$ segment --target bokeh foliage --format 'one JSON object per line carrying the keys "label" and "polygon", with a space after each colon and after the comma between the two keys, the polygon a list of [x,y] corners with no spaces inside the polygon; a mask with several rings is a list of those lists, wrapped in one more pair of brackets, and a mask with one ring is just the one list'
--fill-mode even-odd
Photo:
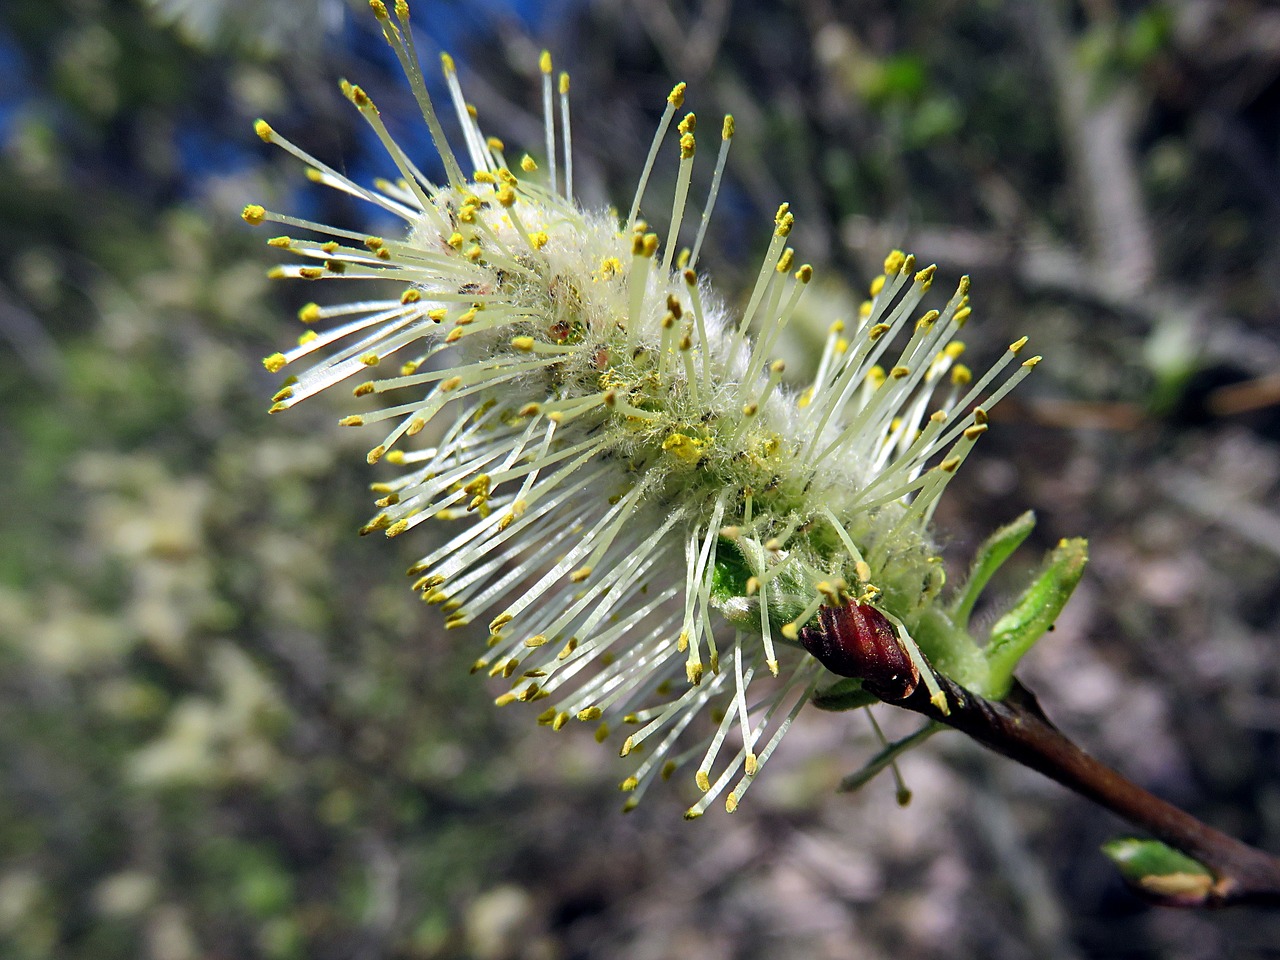
{"label": "bokeh foliage", "polygon": [[[832,788],[876,747],[860,723],[802,721],[749,809],[691,832],[657,791],[632,818],[616,816],[616,769],[585,734],[554,737],[494,708],[468,669],[476,648],[444,632],[401,582],[413,546],[356,539],[368,505],[365,439],[338,433],[324,401],[277,421],[264,415],[273,384],[257,361],[285,338],[306,291],[269,286],[261,244],[235,215],[251,199],[358,224],[354,207],[316,193],[251,135],[250,119],[264,113],[313,151],[364,176],[386,173],[332,85],[343,74],[376,88],[387,115],[411,117],[411,106],[370,26],[346,13],[338,31],[298,34],[287,51],[228,33],[201,47],[124,0],[17,0],[0,8],[0,206],[0,914],[0,955],[35,958],[850,956],[1044,956],[1247,956],[1280,938],[1276,924],[1180,919],[1168,929],[1142,915],[1088,849],[1108,828],[1082,806],[955,743],[909,761],[916,806],[900,814],[881,783],[852,799]],[[625,201],[671,79],[688,79],[697,109],[735,112],[739,131],[709,267],[732,289],[781,198],[801,215],[796,239],[825,282],[810,300],[814,330],[850,309],[886,247],[906,240],[950,275],[972,271],[981,315],[972,348],[989,353],[1026,331],[1051,360],[1013,421],[1000,424],[944,521],[968,545],[1031,506],[1042,515],[1031,560],[1063,535],[1092,537],[1096,572],[1031,672],[1040,694],[1110,759],[1247,839],[1277,848],[1277,551],[1266,548],[1280,471],[1275,417],[1213,413],[1206,390],[1272,370],[1280,351],[1280,204],[1275,189],[1280,57],[1262,41],[1276,18],[1263,4],[931,2],[562,2],[429,5],[432,35],[453,48],[484,116],[512,142],[539,143],[532,65],[543,43],[574,73],[582,191],[591,202]],[[1087,171],[1114,109],[1141,215],[1137,245],[1117,248]]]}

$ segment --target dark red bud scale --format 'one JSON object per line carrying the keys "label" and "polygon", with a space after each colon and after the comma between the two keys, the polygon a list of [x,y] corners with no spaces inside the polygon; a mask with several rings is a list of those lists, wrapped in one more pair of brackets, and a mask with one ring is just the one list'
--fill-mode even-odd
{"label": "dark red bud scale", "polygon": [[865,689],[884,700],[895,701],[904,699],[914,691],[920,679],[918,670],[889,620],[876,607],[851,601],[841,608],[824,606],[819,609],[818,622],[800,630],[799,639],[804,648],[829,670],[837,675],[861,679]]}

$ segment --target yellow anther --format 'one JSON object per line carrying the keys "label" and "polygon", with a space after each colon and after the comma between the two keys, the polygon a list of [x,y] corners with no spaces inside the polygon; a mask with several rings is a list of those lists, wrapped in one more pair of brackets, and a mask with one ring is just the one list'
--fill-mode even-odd
{"label": "yellow anther", "polygon": [[490,172],[482,170],[476,170],[472,176],[473,182],[492,185],[497,183],[496,177]]}
{"label": "yellow anther", "polygon": [[892,368],[890,372],[890,376],[895,379],[903,379],[911,374],[911,369],[906,366],[899,365]]}
{"label": "yellow anther", "polygon": [[593,705],[582,710],[577,713],[577,718],[583,722],[590,722],[599,719],[603,716],[603,709],[598,706]]}
{"label": "yellow anther", "polygon": [[620,790],[624,792],[630,792],[635,790],[639,784],[639,780],[634,776],[629,776],[620,783]]}
{"label": "yellow anther", "polygon": [[754,402],[748,402],[742,406],[742,414],[747,417],[754,417],[758,412],[758,404]]}
{"label": "yellow anther", "polygon": [[1028,359],[1021,364],[1022,367],[1030,369],[1033,368],[1041,362],[1043,358],[1038,355]]}
{"label": "yellow anther", "polygon": [[400,300],[402,304],[407,305],[421,301],[421,292],[415,288],[406,289],[401,295]]}
{"label": "yellow anther", "polygon": [[533,337],[529,336],[516,336],[510,342],[512,347],[523,352],[529,352],[533,349],[535,342]]}
{"label": "yellow anther", "polygon": [[451,392],[461,386],[463,381],[461,376],[456,375],[441,382],[439,389],[442,392]]}
{"label": "yellow anther", "polygon": [[447,316],[447,308],[435,308],[428,311],[426,315],[431,320],[436,323],[442,322]]}
{"label": "yellow anther", "polygon": [[686,663],[686,675],[688,682],[692,685],[696,686],[700,684],[704,675],[704,668],[701,662],[695,662]]}
{"label": "yellow anther", "polygon": [[1024,336],[1010,345],[1008,349],[1012,354],[1017,355],[1023,349],[1028,342],[1029,338]]}
{"label": "yellow anther", "polygon": [[939,469],[948,473],[954,473],[956,469],[960,466],[961,460],[959,457],[953,457],[942,461],[939,465]]}
{"label": "yellow anther", "polygon": [[693,134],[686,132],[680,137],[680,153],[681,159],[690,159],[695,155],[696,149],[696,140]]}
{"label": "yellow anther", "polygon": [[794,259],[795,252],[793,248],[787,246],[782,253],[776,266],[777,273],[784,274],[789,272]]}
{"label": "yellow anther", "polygon": [[559,93],[562,95],[567,95],[570,90],[570,78],[568,72],[561,72],[559,78]]}
{"label": "yellow anther", "polygon": [[390,518],[384,513],[380,513],[366,524],[362,527],[358,531],[361,536],[367,535],[373,532],[384,529],[390,524]]}
{"label": "yellow anther", "polygon": [[254,123],[254,132],[265,142],[272,142],[274,132],[269,123],[262,119],[257,119]]}
{"label": "yellow anther", "polygon": [[499,138],[491,136],[487,138],[486,143],[490,150],[497,153],[502,153],[505,149],[505,143]]}
{"label": "yellow anther", "polygon": [[988,430],[989,426],[985,424],[976,425],[966,428],[963,432],[964,438],[971,440],[975,440]]}
{"label": "yellow anther", "polygon": [[602,723],[597,728],[594,734],[594,738],[596,742],[602,744],[608,737],[610,730],[607,723]]}
{"label": "yellow anther", "polygon": [[758,759],[754,753],[747,753],[744,762],[744,771],[747,776],[753,777],[757,774],[759,767]]}
{"label": "yellow anther", "polygon": [[916,329],[920,330],[929,328],[936,322],[940,315],[939,311],[935,310],[931,310],[919,318],[916,323]]}
{"label": "yellow anther", "polygon": [[662,446],[663,451],[671,454],[686,463],[695,464],[701,460],[706,442],[677,433],[673,433],[664,440]]}
{"label": "yellow anther", "polygon": [[287,236],[281,236],[272,238],[267,241],[268,246],[279,248],[288,248],[293,242],[291,238]]}
{"label": "yellow anther", "polygon": [[535,231],[529,235],[529,241],[531,246],[536,250],[540,250],[548,243],[550,238],[547,232],[543,231]]}
{"label": "yellow anther", "polygon": [[386,451],[385,445],[378,445],[370,450],[366,456],[367,462],[371,465],[375,464],[381,460]]}
{"label": "yellow anther", "polygon": [[272,398],[272,403],[280,403],[286,400],[291,399],[293,395],[293,391],[292,387],[286,387],[276,393]]}
{"label": "yellow anther", "polygon": [[298,270],[298,274],[300,278],[308,280],[317,280],[324,276],[324,269],[315,267],[303,267]]}
{"label": "yellow anther", "polygon": [[884,286],[886,281],[886,276],[882,274],[875,278],[870,285],[869,289],[870,295],[874,298],[880,293]]}
{"label": "yellow anther", "polygon": [[299,320],[305,324],[310,324],[320,319],[321,313],[319,305],[313,302],[307,304],[300,308],[297,315]]}
{"label": "yellow anther", "polygon": [[568,658],[577,648],[579,642],[576,637],[571,637],[557,654],[557,660],[562,661]]}
{"label": "yellow anther", "polygon": [[354,104],[359,108],[364,109],[372,106],[372,103],[368,96],[359,85],[354,85],[343,83],[343,91]]}
{"label": "yellow anther", "polygon": [[731,140],[735,132],[735,122],[734,117],[730,114],[726,114],[723,121],[722,130],[722,140],[726,141]]}
{"label": "yellow anther", "polygon": [[560,731],[568,722],[571,716],[566,712],[561,711],[556,714],[551,724],[553,731]]}
{"label": "yellow anther", "polygon": [[886,275],[897,275],[906,259],[906,255],[903,251],[895,249],[886,258],[883,265],[883,270]]}
{"label": "yellow anther", "polygon": [[963,364],[957,364],[952,369],[950,377],[953,385],[960,386],[966,385],[972,381],[972,373],[969,367]]}
{"label": "yellow anther", "polygon": [[914,282],[922,286],[923,290],[927,290],[931,287],[936,269],[936,265],[929,265],[915,275]]}
{"label": "yellow anther", "polygon": [[249,204],[244,207],[241,215],[243,220],[247,223],[254,226],[260,225],[265,218],[266,211],[263,206],[255,204]]}
{"label": "yellow anther", "polygon": [[385,535],[389,538],[393,538],[402,534],[408,529],[409,525],[408,520],[401,520],[394,523],[387,528]]}
{"label": "yellow anther", "polygon": [[544,49],[540,54],[539,63],[540,70],[544,74],[551,74],[553,70],[552,58],[550,52]]}
{"label": "yellow anther", "polygon": [[521,169],[526,172],[533,172],[537,170],[538,166],[533,158],[526,153],[522,158],[520,162]]}
{"label": "yellow anther", "polygon": [[668,95],[667,100],[670,105],[676,109],[680,109],[683,105],[685,97],[686,84],[681,82],[676,84]]}
{"label": "yellow anther", "polygon": [[499,204],[504,207],[510,207],[515,203],[516,197],[515,191],[509,185],[504,185],[496,192],[496,198]]}
{"label": "yellow anther", "polygon": [[643,236],[642,249],[643,255],[647,257],[653,257],[658,249],[659,243],[659,236],[655,233],[648,233]]}
{"label": "yellow anther", "polygon": [[574,571],[568,576],[572,583],[581,583],[590,577],[593,571],[592,566],[584,566]]}
{"label": "yellow anther", "polygon": [[377,366],[381,360],[377,353],[370,353],[362,356],[360,358],[361,363],[367,366]]}
{"label": "yellow anther", "polygon": [[456,66],[454,60],[450,54],[446,52],[441,52],[440,57],[443,71],[447,74],[456,73]]}
{"label": "yellow anther", "polygon": [[278,372],[286,365],[287,360],[282,353],[277,352],[265,357],[262,362],[264,366],[269,372],[274,373]]}
{"label": "yellow anther", "polygon": [[944,355],[950,359],[954,360],[959,358],[965,352],[965,344],[960,341],[952,341],[943,350]]}
{"label": "yellow anther", "polygon": [[353,396],[360,397],[374,393],[376,389],[374,382],[370,381],[361,384],[353,389]]}
{"label": "yellow anther", "polygon": [[800,624],[794,621],[784,624],[781,630],[782,634],[787,640],[795,642],[798,638]]}
{"label": "yellow anther", "polygon": [[795,274],[795,279],[802,284],[807,284],[812,280],[813,274],[813,268],[811,264],[806,263],[801,265]]}
{"label": "yellow anther", "polygon": [[342,418],[339,422],[339,425],[344,426],[364,426],[364,420],[362,416],[357,415],[353,415]]}
{"label": "yellow anther", "polygon": [[517,694],[508,692],[499,696],[494,701],[495,705],[501,707],[517,701],[518,698]]}
{"label": "yellow anther", "polygon": [[406,429],[406,436],[415,436],[425,428],[427,421],[421,417],[413,417],[410,421]]}

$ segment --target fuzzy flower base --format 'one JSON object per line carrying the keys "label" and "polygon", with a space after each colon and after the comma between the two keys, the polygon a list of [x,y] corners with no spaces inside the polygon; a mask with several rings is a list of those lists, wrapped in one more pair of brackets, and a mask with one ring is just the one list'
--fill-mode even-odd
{"label": "fuzzy flower base", "polygon": [[[797,394],[783,384],[784,364],[770,358],[813,274],[786,245],[794,219],[784,203],[745,310],[735,316],[695,269],[734,130],[725,117],[712,187],[691,250],[679,250],[697,142],[693,113],[678,124],[679,173],[664,238],[640,219],[647,179],[685,96],[682,83],[670,95],[626,222],[574,203],[567,74],[554,89],[550,56],[543,54],[546,153],[509,164],[501,143],[482,134],[447,54],[442,64],[461,130],[467,174],[446,140],[415,54],[407,3],[371,5],[412,86],[446,170],[446,183],[432,183],[390,137],[365,91],[344,83],[343,90],[380,137],[400,176],[373,189],[354,183],[258,122],[257,133],[304,161],[313,180],[353,195],[405,220],[403,237],[366,236],[248,206],[243,217],[251,224],[273,221],[323,239],[274,238],[270,244],[315,264],[277,267],[280,278],[384,280],[388,299],[302,308],[306,331],[295,348],[265,358],[270,371],[301,365],[275,397],[274,413],[347,380],[366,405],[343,424],[387,428],[367,457],[402,467],[399,477],[375,485],[380,511],[364,529],[396,537],[430,521],[449,521],[457,532],[413,565],[414,589],[445,613],[447,629],[488,625],[488,649],[473,668],[511,683],[496,703],[538,703],[538,722],[559,730],[576,717],[637,762],[622,784],[632,807],[654,780],[688,766],[702,795],[686,814],[697,817],[720,797],[732,812],[821,680],[832,677],[797,641],[819,609],[855,598],[880,610],[918,662],[910,631],[938,597],[945,577],[927,528],[939,496],[986,427],[986,411],[1026,374],[1037,358],[1017,363],[1021,340],[977,380],[962,363],[956,335],[970,314],[965,279],[940,311],[916,312],[935,271],[895,251],[856,320],[832,323],[814,381]],[[432,446],[411,443],[431,423]]]}

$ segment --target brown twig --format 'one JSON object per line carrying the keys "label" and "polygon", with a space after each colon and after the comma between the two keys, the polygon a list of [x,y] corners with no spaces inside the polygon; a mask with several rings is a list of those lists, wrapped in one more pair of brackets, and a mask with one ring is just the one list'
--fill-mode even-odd
{"label": "brown twig", "polygon": [[943,676],[935,675],[950,708],[946,714],[933,703],[924,683],[917,686],[906,698],[890,702],[963,732],[990,749],[1039,772],[1109,810],[1204,865],[1215,874],[1216,882],[1196,900],[1153,898],[1172,905],[1218,907],[1242,904],[1280,906],[1280,859],[1249,846],[1213,828],[1140,787],[1086,753],[1053,725],[1030,692],[1020,686],[1003,702],[988,701]]}

